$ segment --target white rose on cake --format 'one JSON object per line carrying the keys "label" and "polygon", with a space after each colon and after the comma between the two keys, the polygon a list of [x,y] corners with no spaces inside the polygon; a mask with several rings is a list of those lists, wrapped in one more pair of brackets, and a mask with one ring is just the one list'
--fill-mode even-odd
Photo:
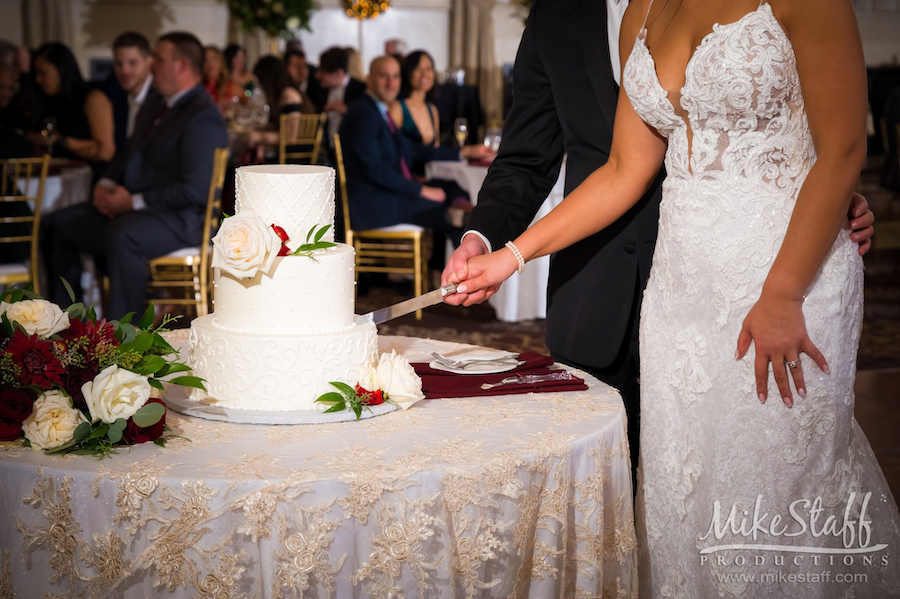
{"label": "white rose on cake", "polygon": [[4,302],[3,311],[11,322],[18,322],[29,335],[36,335],[41,339],[46,339],[55,334],[68,328],[70,324],[68,314],[64,312],[54,303],[41,299],[24,300],[10,304]]}
{"label": "white rose on cake", "polygon": [[70,398],[60,391],[52,390],[44,393],[35,400],[31,414],[22,424],[23,433],[34,449],[52,449],[63,446],[74,439],[74,431],[81,423],[88,422],[80,410],[73,408]]}
{"label": "white rose on cake", "polygon": [[421,380],[407,360],[393,351],[389,354],[381,354],[376,371],[377,387],[386,393],[389,399],[404,409],[408,409],[411,405],[424,398]]}
{"label": "white rose on cake", "polygon": [[221,269],[237,278],[252,278],[259,272],[268,273],[281,247],[281,240],[273,229],[258,218],[233,216],[223,220],[222,224],[217,234],[212,240],[215,246],[211,266]]}
{"label": "white rose on cake", "polygon": [[91,382],[85,383],[82,387],[82,391],[94,423],[100,421],[111,424],[119,418],[127,420],[137,412],[147,401],[151,395],[151,387],[146,377],[121,368],[116,365],[111,365],[99,373]]}

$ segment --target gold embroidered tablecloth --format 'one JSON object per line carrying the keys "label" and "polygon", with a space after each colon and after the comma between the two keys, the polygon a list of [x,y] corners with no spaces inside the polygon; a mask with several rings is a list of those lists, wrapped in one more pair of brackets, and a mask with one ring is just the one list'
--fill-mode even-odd
{"label": "gold embroidered tablecloth", "polygon": [[[409,409],[358,422],[285,426],[242,425],[189,418],[169,411],[168,422],[186,440],[172,439],[164,450],[148,442],[102,461],[82,456],[55,457],[13,444],[0,444],[0,598],[103,597],[299,598],[532,597],[636,598],[636,568],[630,472],[622,401],[612,389],[587,376],[589,391],[421,401]],[[425,361],[431,351],[452,351],[458,344],[398,337],[380,338],[380,350],[396,349],[413,361]]]}

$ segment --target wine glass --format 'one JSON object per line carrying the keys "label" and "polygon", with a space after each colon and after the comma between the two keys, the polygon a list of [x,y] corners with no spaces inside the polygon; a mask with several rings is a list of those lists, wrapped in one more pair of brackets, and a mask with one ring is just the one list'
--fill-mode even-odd
{"label": "wine glass", "polygon": [[49,117],[44,119],[41,134],[47,147],[47,153],[52,156],[54,147],[60,137],[57,122],[55,118]]}
{"label": "wine glass", "polygon": [[455,138],[461,149],[464,145],[468,136],[468,123],[466,118],[457,118],[454,123],[454,132]]}
{"label": "wine glass", "polygon": [[500,145],[502,137],[502,127],[492,127],[491,140],[490,146],[495,155],[499,150]]}

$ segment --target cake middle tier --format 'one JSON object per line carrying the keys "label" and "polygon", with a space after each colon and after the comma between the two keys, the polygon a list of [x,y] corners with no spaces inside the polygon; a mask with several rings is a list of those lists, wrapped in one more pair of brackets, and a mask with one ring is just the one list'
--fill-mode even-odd
{"label": "cake middle tier", "polygon": [[239,279],[219,269],[215,269],[213,325],[219,328],[237,332],[282,335],[329,333],[347,330],[354,325],[355,278],[354,273],[354,249],[346,244],[338,244],[333,248],[315,251],[313,256],[285,256],[276,258],[273,267],[267,274],[259,273],[251,278]]}

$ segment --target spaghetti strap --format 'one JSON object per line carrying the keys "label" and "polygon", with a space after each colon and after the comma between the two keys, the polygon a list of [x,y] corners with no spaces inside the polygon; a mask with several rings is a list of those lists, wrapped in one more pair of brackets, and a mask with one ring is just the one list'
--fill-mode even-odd
{"label": "spaghetti strap", "polygon": [[[650,10],[652,8],[653,0],[650,0],[647,11],[645,14],[644,20],[641,29],[643,31],[647,30],[646,29],[646,25]],[[761,0],[762,3],[766,0]]]}

